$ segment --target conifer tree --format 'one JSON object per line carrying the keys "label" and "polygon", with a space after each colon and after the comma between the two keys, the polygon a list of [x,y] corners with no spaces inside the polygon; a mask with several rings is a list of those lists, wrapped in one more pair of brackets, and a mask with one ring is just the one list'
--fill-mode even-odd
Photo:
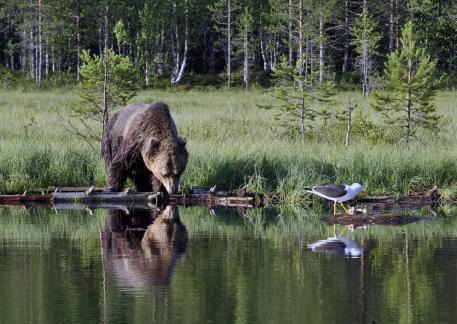
{"label": "conifer tree", "polygon": [[402,30],[401,39],[401,46],[397,51],[389,55],[385,67],[386,82],[384,91],[375,93],[376,99],[373,107],[382,114],[384,119],[387,124],[400,129],[401,136],[409,143],[416,136],[419,129],[436,130],[440,116],[436,115],[436,108],[432,101],[440,80],[435,80],[434,73],[437,64],[436,60],[431,59],[424,48],[417,46],[413,31],[413,24],[409,21]]}
{"label": "conifer tree", "polygon": [[302,65],[302,60],[298,60],[296,66],[290,66],[287,57],[283,56],[279,64],[277,64],[273,76],[277,80],[277,85],[274,90],[273,97],[279,99],[280,103],[276,105],[259,105],[259,108],[268,109],[276,108],[278,111],[273,117],[279,124],[293,134],[298,132],[302,134],[315,128],[315,122],[318,117],[325,118],[330,114],[324,109],[325,104],[330,103],[334,94],[333,89],[333,84],[328,82],[320,83],[318,71],[310,74],[306,78],[299,73]]}
{"label": "conifer tree", "polygon": [[[101,141],[102,136],[110,115],[112,109],[118,106],[125,105],[136,93],[134,75],[132,72],[132,65],[128,57],[115,54],[113,50],[109,49],[101,56],[94,55],[93,57],[88,51],[83,51],[81,56],[83,63],[81,70],[82,82],[79,84],[78,93],[81,98],[81,102],[71,108],[71,114],[76,123],[71,121],[67,121],[67,128],[75,134],[81,137],[94,148],[93,141]],[[91,122],[92,120],[101,125],[101,131]]]}

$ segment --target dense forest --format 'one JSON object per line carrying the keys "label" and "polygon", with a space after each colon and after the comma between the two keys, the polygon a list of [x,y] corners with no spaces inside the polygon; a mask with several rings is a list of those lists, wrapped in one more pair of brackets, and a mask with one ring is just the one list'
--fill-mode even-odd
{"label": "dense forest", "polygon": [[382,73],[388,54],[397,50],[403,26],[410,20],[413,24],[415,39],[437,62],[436,75],[445,75],[445,86],[454,86],[457,79],[457,3],[452,0],[330,0],[326,1],[310,0],[135,0],[0,0],[0,71],[4,83],[10,79],[19,78],[31,80],[39,86],[51,81],[57,85],[79,82],[82,52],[87,49],[96,56],[109,48],[121,55],[129,57],[142,86],[153,86],[157,83],[179,84],[189,79],[193,84],[263,85],[268,83],[270,74],[283,57],[292,65],[299,65],[302,75],[314,74],[319,81],[336,81],[342,84],[369,84],[375,86]]}

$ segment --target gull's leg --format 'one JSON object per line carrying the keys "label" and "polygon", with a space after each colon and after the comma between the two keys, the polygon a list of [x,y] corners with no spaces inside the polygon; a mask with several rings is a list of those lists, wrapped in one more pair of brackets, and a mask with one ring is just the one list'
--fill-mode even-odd
{"label": "gull's leg", "polygon": [[336,215],[336,202],[335,200],[334,205],[333,214]]}
{"label": "gull's leg", "polygon": [[343,208],[347,214],[349,213],[345,206],[344,207],[343,203],[340,203]]}

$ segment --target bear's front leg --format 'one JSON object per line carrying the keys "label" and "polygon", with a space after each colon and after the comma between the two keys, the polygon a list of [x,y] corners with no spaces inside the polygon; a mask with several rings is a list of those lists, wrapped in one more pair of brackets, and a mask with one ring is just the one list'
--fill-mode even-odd
{"label": "bear's front leg", "polygon": [[107,191],[112,192],[118,192],[123,190],[124,184],[126,180],[126,176],[125,172],[126,172],[123,167],[123,163],[117,162],[118,161],[113,161],[109,167],[107,171]]}
{"label": "bear's front leg", "polygon": [[166,189],[164,187],[158,178],[156,177],[152,174],[151,176],[151,180],[152,188],[153,192],[156,193],[161,192],[166,195],[167,193]]}

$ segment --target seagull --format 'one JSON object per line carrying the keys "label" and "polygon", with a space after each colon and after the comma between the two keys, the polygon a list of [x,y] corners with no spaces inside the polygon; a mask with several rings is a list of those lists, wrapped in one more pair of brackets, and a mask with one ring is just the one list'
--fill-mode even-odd
{"label": "seagull", "polygon": [[340,184],[331,184],[323,186],[315,186],[310,189],[312,190],[307,190],[307,192],[312,193],[326,199],[334,202],[334,214],[336,214],[336,204],[339,202],[347,214],[349,212],[343,204],[343,202],[354,199],[363,189],[363,186],[358,183],[353,183],[352,185]]}

